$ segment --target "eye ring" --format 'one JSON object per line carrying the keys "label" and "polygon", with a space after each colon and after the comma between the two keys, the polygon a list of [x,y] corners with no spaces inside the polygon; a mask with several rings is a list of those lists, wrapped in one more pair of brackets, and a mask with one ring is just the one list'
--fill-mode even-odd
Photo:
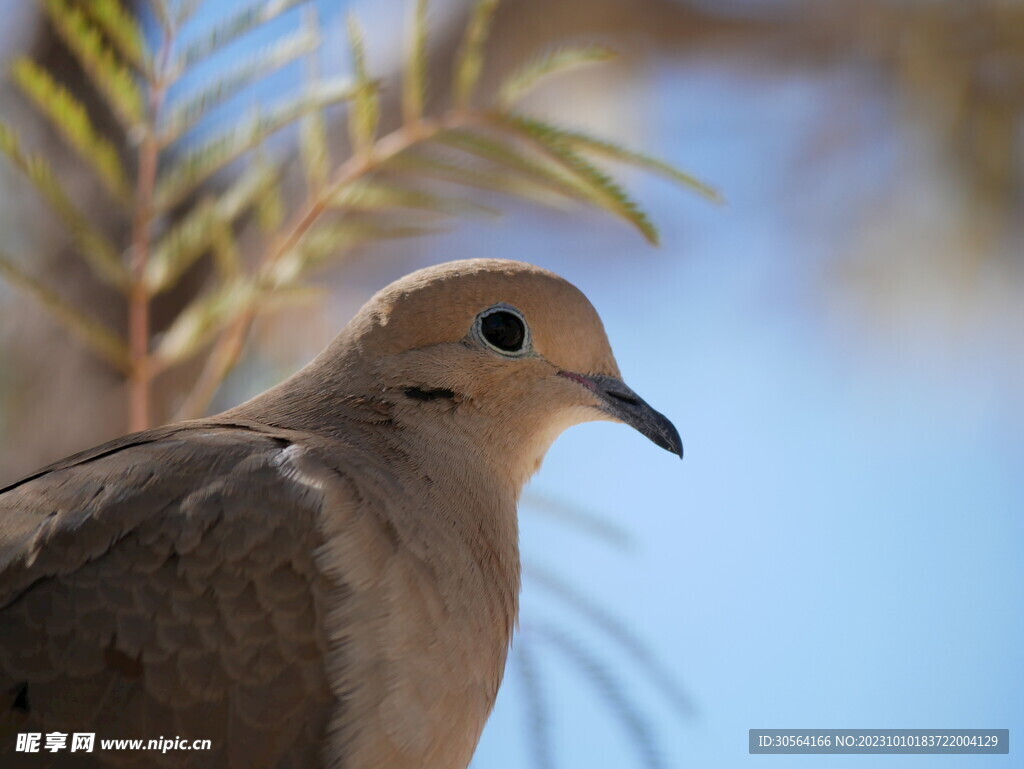
{"label": "eye ring", "polygon": [[501,302],[478,314],[474,327],[474,336],[482,343],[493,351],[505,357],[523,357],[532,351],[532,340],[529,327],[523,315],[517,308]]}

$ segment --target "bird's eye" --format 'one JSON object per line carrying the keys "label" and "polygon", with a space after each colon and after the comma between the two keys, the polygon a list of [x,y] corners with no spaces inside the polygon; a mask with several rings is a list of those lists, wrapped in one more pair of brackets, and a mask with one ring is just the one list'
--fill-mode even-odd
{"label": "bird's eye", "polygon": [[515,354],[523,352],[528,346],[528,331],[523,318],[513,307],[500,306],[484,312],[478,318],[478,328],[480,336],[488,345],[505,354]]}

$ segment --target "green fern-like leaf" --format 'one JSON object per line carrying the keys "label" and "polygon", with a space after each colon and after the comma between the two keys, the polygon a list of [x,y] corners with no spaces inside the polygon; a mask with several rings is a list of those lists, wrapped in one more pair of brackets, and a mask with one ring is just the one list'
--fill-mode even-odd
{"label": "green fern-like leaf", "polygon": [[162,368],[182,362],[197,352],[212,339],[235,318],[255,305],[261,293],[255,282],[244,278],[227,283],[196,299],[178,315],[156,345],[155,357]]}
{"label": "green fern-like leaf", "polygon": [[88,219],[74,204],[61,185],[57,176],[49,162],[41,154],[26,154],[21,148],[17,136],[8,125],[0,122],[0,152],[32,183],[39,193],[68,228],[79,251],[97,277],[112,285],[122,289],[127,288],[129,276],[114,247],[105,236],[92,226]]}
{"label": "green fern-like leaf", "polygon": [[258,311],[262,316],[291,306],[306,307],[323,297],[325,291],[321,287],[300,285],[269,289],[252,279],[241,277],[225,283],[195,300],[177,316],[172,324],[159,340],[154,356],[157,368],[161,369],[181,363],[194,355],[213,340],[216,335],[244,314]]}
{"label": "green fern-like leaf", "polygon": [[[276,178],[262,190],[255,200],[255,210],[257,222],[263,234],[268,237],[279,231],[285,219],[286,207],[281,186],[280,173]],[[265,164],[269,165],[265,160]]]}
{"label": "green fern-like leaf", "polygon": [[426,212],[455,216],[460,215],[482,215],[497,216],[501,213],[493,208],[471,201],[436,194],[395,184],[388,184],[378,180],[368,181],[367,180],[352,183],[341,188],[332,200],[332,204],[337,207],[351,210],[378,211],[397,208],[420,210]]}
{"label": "green fern-like leaf", "polygon": [[143,96],[132,72],[126,68],[104,41],[100,30],[82,11],[77,5],[70,4],[65,0],[46,0],[44,5],[55,30],[74,55],[97,88],[126,129],[131,129],[140,124],[144,118]]}
{"label": "green fern-like leaf", "polygon": [[422,118],[426,99],[427,79],[427,47],[428,25],[427,18],[428,0],[417,0],[414,11],[410,50],[407,56],[403,86],[403,113],[406,123],[414,123]]}
{"label": "green fern-like leaf", "polygon": [[55,81],[46,70],[25,57],[18,57],[12,66],[11,73],[16,84],[34,103],[56,128],[71,148],[93,169],[106,188],[118,199],[127,204],[131,197],[130,187],[116,150],[111,144],[98,136],[84,107],[69,91]]}
{"label": "green fern-like leaf", "polygon": [[478,0],[473,9],[457,59],[454,73],[455,91],[455,105],[461,109],[468,108],[482,72],[484,48],[499,0]]}
{"label": "green fern-like leaf", "polygon": [[717,190],[689,174],[669,164],[647,155],[589,135],[582,132],[569,130],[532,118],[517,115],[508,118],[522,130],[550,144],[562,144],[578,151],[583,151],[602,156],[658,174],[684,185],[714,202],[721,202],[722,198]]}
{"label": "green fern-like leaf", "polygon": [[588,201],[629,222],[652,244],[657,244],[659,240],[657,230],[646,214],[642,211],[621,186],[616,183],[609,175],[588,161],[558,137],[551,134],[533,121],[513,119],[505,122],[522,136],[532,139],[540,147],[547,151],[551,158],[558,162],[579,181],[581,190]]}
{"label": "green fern-like leaf", "polygon": [[82,7],[122,57],[138,70],[143,71],[149,68],[149,55],[143,35],[134,16],[126,11],[120,0],[92,0],[82,4]]}
{"label": "green fern-like leaf", "polygon": [[323,188],[326,183],[329,168],[331,163],[326,130],[326,123],[323,113],[319,111],[311,111],[303,120],[302,129],[300,137],[300,153],[304,168],[307,186],[314,194]]}
{"label": "green fern-like leaf", "polygon": [[266,315],[290,306],[306,307],[324,296],[322,287],[299,285],[269,289],[252,279],[241,277],[225,283],[195,300],[177,316],[172,324],[159,340],[154,355],[157,368],[161,369],[181,363],[197,353],[240,316],[250,312]]}
{"label": "green fern-like leaf", "polygon": [[607,174],[587,161],[579,154],[561,145],[550,145],[551,153],[561,160],[568,169],[572,170],[587,187],[591,201],[622,218],[635,226],[644,237],[653,245],[657,245],[659,241],[658,231],[648,217],[631,198],[626,191]]}
{"label": "green fern-like leaf", "polygon": [[157,242],[148,261],[145,279],[149,292],[154,295],[173,287],[183,273],[211,248],[220,228],[229,227],[247,210],[255,205],[277,179],[277,168],[260,162],[244,174],[226,191],[215,199],[208,199],[199,203],[173,228]]}
{"label": "green fern-like leaf", "polygon": [[349,129],[351,142],[356,152],[366,152],[371,148],[377,131],[380,113],[378,88],[377,83],[370,78],[366,61],[364,37],[359,23],[355,15],[350,13],[348,17],[348,33],[357,81],[357,87],[349,117]]}
{"label": "green fern-like leaf", "polygon": [[380,221],[347,218],[341,221],[325,222],[312,229],[297,246],[267,268],[264,280],[265,285],[284,287],[294,285],[311,271],[325,266],[328,262],[337,261],[355,247],[388,239],[416,237],[444,232],[443,228],[428,226],[416,226]]}
{"label": "green fern-like leaf", "polygon": [[92,350],[123,372],[130,372],[130,356],[127,347],[113,331],[73,306],[51,289],[19,267],[15,261],[0,251],[0,276],[41,303],[69,332],[83,342]]}
{"label": "green fern-like leaf", "polygon": [[260,145],[269,137],[309,113],[352,98],[356,90],[348,78],[324,81],[306,89],[305,93],[286,103],[250,119],[183,156],[159,182],[155,198],[157,209],[163,211],[173,206],[218,171]]}
{"label": "green fern-like leaf", "polygon": [[[308,193],[312,195],[317,194],[326,184],[331,160],[328,142],[326,121],[322,110],[310,111],[303,119],[299,139],[299,148],[304,170]],[[319,23],[315,5],[307,7],[304,19],[304,25],[309,35],[318,38],[320,37]],[[319,62],[317,56],[318,50],[307,57],[307,83],[315,86],[320,80]]]}
{"label": "green fern-like leaf", "polygon": [[179,139],[212,109],[235,96],[244,89],[291,62],[315,50],[320,42],[319,37],[305,29],[263,48],[240,63],[194,94],[186,98],[178,105],[174,106],[167,119],[161,138],[162,143],[166,145]]}
{"label": "green fern-like leaf", "polygon": [[320,267],[330,259],[342,256],[346,252],[358,246],[388,239],[398,239],[436,234],[445,231],[443,227],[410,225],[378,220],[369,220],[353,218],[339,222],[327,223],[314,229],[301,245],[307,269]]}
{"label": "green fern-like leaf", "polygon": [[512,171],[533,183],[569,199],[577,200],[584,194],[581,186],[572,178],[544,158],[524,152],[509,142],[496,140],[480,132],[464,130],[451,130],[438,135],[436,141],[495,163]]}
{"label": "green fern-like leaf", "polygon": [[524,96],[546,77],[588,64],[608,61],[614,58],[617,54],[609,48],[598,45],[589,45],[578,47],[563,47],[542,55],[525,65],[506,79],[499,90],[497,101],[498,107],[507,108]]}
{"label": "green fern-like leaf", "polygon": [[493,162],[469,164],[464,158],[455,159],[437,157],[436,153],[428,154],[421,152],[404,152],[389,161],[383,168],[405,175],[423,176],[427,179],[525,199],[547,207],[565,209],[573,202],[569,198],[513,172]]}
{"label": "green fern-like leaf", "polygon": [[188,46],[181,55],[175,68],[176,71],[186,71],[200,61],[216,53],[256,28],[270,21],[307,0],[259,0],[240,9],[208,32],[204,37]]}
{"label": "green fern-like leaf", "polygon": [[218,276],[223,283],[239,279],[243,273],[244,266],[232,225],[227,222],[219,221],[215,223],[212,235],[212,253]]}

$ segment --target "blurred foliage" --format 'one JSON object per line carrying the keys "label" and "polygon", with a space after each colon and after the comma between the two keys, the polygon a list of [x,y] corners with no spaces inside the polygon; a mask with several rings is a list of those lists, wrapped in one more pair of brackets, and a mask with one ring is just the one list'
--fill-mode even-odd
{"label": "blurred foliage", "polygon": [[880,2],[876,0],[860,9],[851,27],[858,44],[874,52],[895,73],[901,99],[918,125],[936,135],[940,151],[965,178],[970,199],[976,202],[973,214],[977,223],[1001,228],[1010,223],[1020,225],[1020,212],[1024,197],[1024,152],[1022,146],[1024,107],[1024,4],[999,0],[916,2]]}
{"label": "blurred foliage", "polygon": [[828,67],[854,69],[862,75],[877,77],[876,86],[890,94],[903,120],[917,132],[918,144],[928,148],[957,175],[975,224],[995,235],[1020,226],[1024,195],[1024,3],[1013,0],[816,0],[757,4],[724,2],[714,8],[721,16],[747,23],[728,36],[712,32],[706,37],[717,45],[705,52],[716,58],[753,57],[757,67],[767,65],[774,74],[789,69],[816,73]]}
{"label": "blurred foliage", "polygon": [[[180,398],[179,418],[202,416],[227,373],[238,363],[254,319],[277,308],[316,297],[316,272],[360,243],[433,233],[456,217],[497,213],[466,198],[460,192],[484,183],[501,192],[547,205],[574,202],[593,205],[629,222],[650,242],[657,243],[657,229],[616,180],[594,162],[601,156],[665,175],[714,200],[715,192],[683,172],[645,155],[514,112],[517,101],[548,76],[614,55],[599,46],[563,47],[536,57],[508,78],[492,104],[480,104],[477,92],[498,0],[479,0],[471,11],[449,84],[452,105],[435,115],[427,115],[427,5],[421,0],[414,6],[412,44],[405,70],[402,125],[381,135],[381,88],[368,69],[362,29],[352,14],[347,21],[354,76],[321,78],[316,58],[322,36],[314,5],[300,0],[253,1],[204,32],[188,29],[199,3],[154,0],[149,4],[159,25],[159,41],[148,41],[137,18],[117,0],[46,0],[43,5],[52,26],[118,124],[116,135],[103,135],[83,102],[49,70],[25,56],[13,61],[12,80],[92,173],[101,191],[132,220],[129,243],[112,242],[89,222],[43,153],[27,150],[11,126],[0,122],[0,150],[70,230],[80,256],[96,276],[126,295],[128,310],[125,336],[72,305],[32,272],[31,261],[0,253],[0,266],[12,284],[38,298],[69,331],[127,377],[131,428],[140,430],[152,424],[151,391],[156,377],[199,356],[204,362],[193,384]],[[213,138],[195,138],[194,129],[211,110],[300,57],[310,61],[301,92],[253,113]],[[239,62],[229,63],[209,82],[172,99],[169,92],[191,69],[288,10],[301,6],[305,10],[300,28]],[[281,189],[284,161],[263,148],[270,137],[299,123],[298,149],[305,172],[303,201],[290,207]],[[155,334],[151,317],[153,299],[172,290],[199,263],[207,265],[205,287]],[[350,156],[332,160],[326,109],[341,104],[347,106]],[[224,189],[209,191],[214,175],[254,152],[254,160]],[[256,248],[239,246],[240,234],[251,217],[262,227]],[[183,30],[195,41],[178,50]]]}

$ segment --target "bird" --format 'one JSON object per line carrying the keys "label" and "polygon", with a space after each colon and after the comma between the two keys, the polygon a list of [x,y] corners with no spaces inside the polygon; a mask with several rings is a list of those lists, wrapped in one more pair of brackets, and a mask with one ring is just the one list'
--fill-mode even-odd
{"label": "bird", "polygon": [[[591,419],[625,423],[673,454],[684,454],[677,429],[623,382],[599,315],[581,290],[550,271],[519,261],[470,258],[412,272],[376,293],[314,361],[271,389],[221,414],[131,434],[55,462],[0,491],[0,766],[223,767],[253,769],[466,769],[494,704],[517,621],[520,572],[517,507],[521,491],[560,432]],[[78,734],[94,735],[93,745],[71,751]]]}

